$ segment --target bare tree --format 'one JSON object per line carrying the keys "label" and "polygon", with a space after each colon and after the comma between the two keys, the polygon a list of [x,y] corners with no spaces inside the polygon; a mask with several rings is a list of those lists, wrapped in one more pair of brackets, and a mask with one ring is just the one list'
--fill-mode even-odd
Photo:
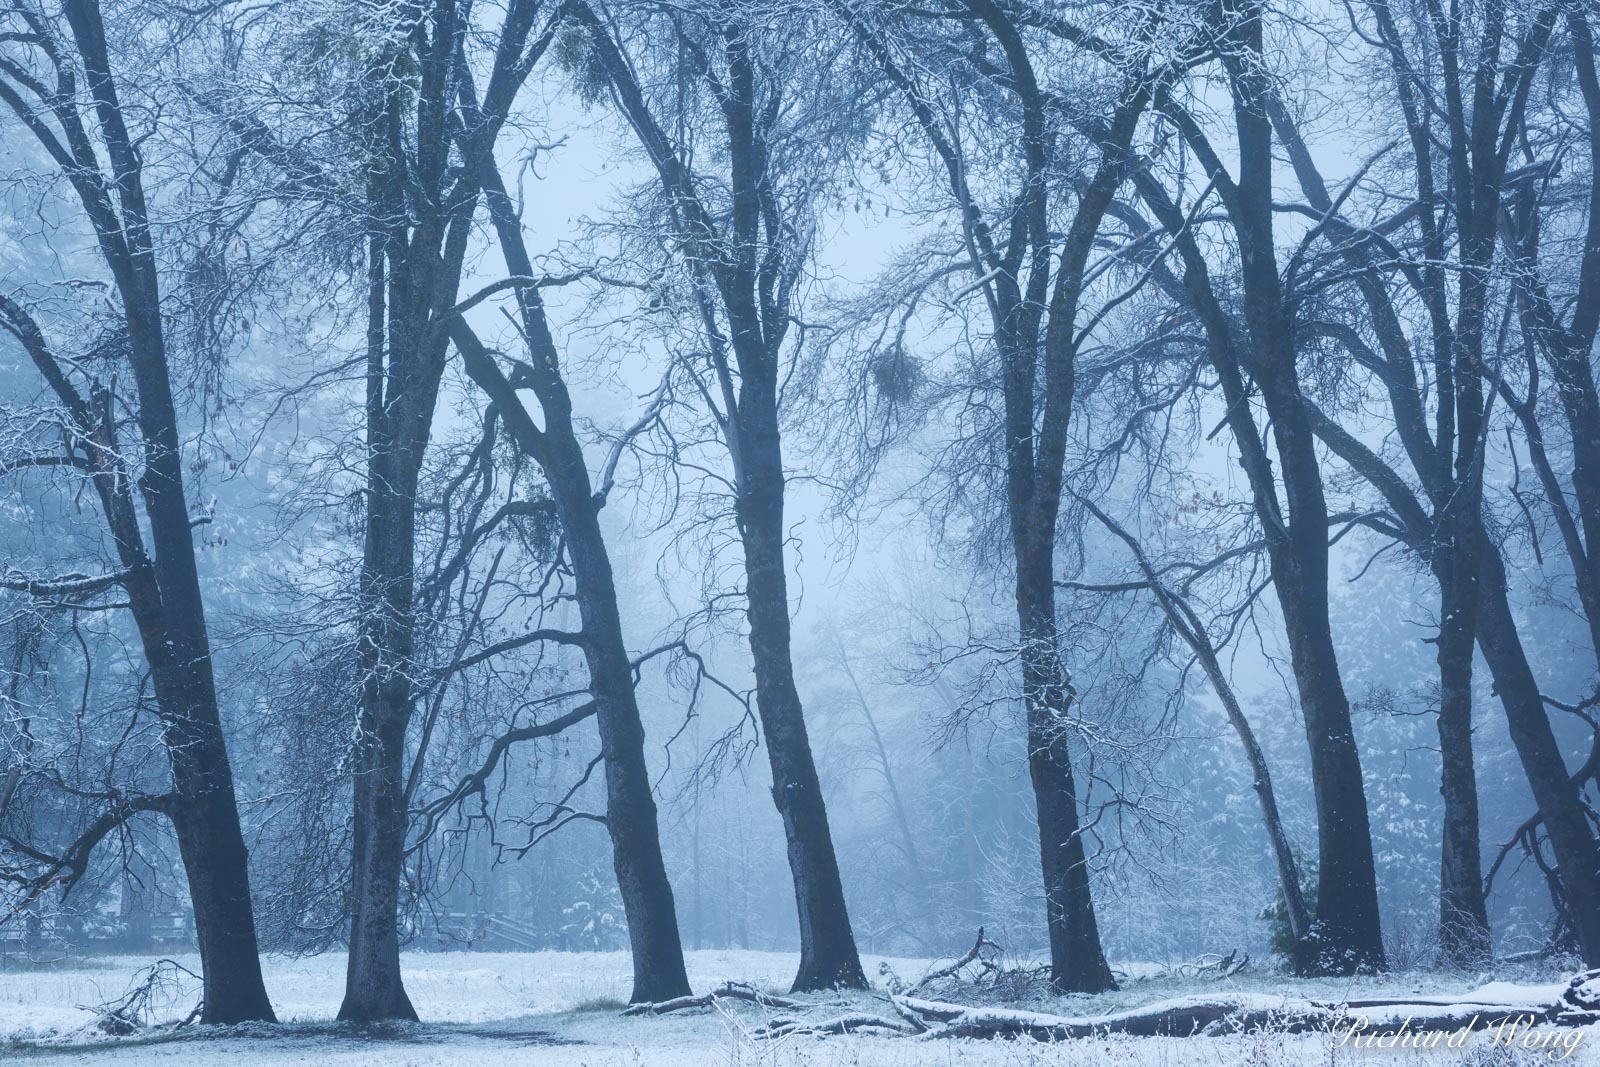
{"label": "bare tree", "polygon": [[[809,157],[843,150],[843,129],[824,125],[825,87],[807,80],[830,68],[829,57],[790,43],[816,22],[757,5],[716,4],[694,11],[676,7],[627,19],[618,39],[590,6],[578,3],[573,10],[614,99],[655,170],[668,227],[700,337],[688,373],[729,455],[734,516],[744,557],[745,603],[759,712],[773,779],[772,796],[783,820],[801,933],[801,958],[792,990],[865,986],[792,660],[784,510],[786,477],[781,424],[785,388],[804,340],[793,340],[817,197],[825,191],[831,160]],[[667,81],[656,93],[647,90],[639,70],[666,69]],[[710,174],[704,161],[713,149],[727,172]]]}
{"label": "bare tree", "polygon": [[190,886],[205,981],[203,1019],[218,1023],[273,1018],[259,967],[247,858],[218,703],[192,531],[197,522],[185,497],[182,445],[163,315],[161,276],[144,177],[141,131],[132,130],[97,0],[69,0],[58,19],[33,3],[11,2],[3,12],[5,49],[0,59],[0,98],[66,180],[90,225],[117,301],[116,324],[103,354],[129,367],[137,405],[137,452],[121,441],[113,389],[90,365],[55,347],[22,299],[0,297],[0,324],[19,343],[64,410],[64,449],[54,462],[84,471],[93,484],[121,569],[99,577],[79,574],[43,579],[13,574],[0,585],[26,594],[71,602],[90,600],[110,588],[124,589],[149,668],[170,759],[172,793],[114,799],[56,866],[82,872],[83,857],[115,827],[144,812],[164,813],[174,825]]}
{"label": "bare tree", "polygon": [[[492,80],[480,103],[469,81],[458,87],[462,121],[455,138],[467,171],[482,190],[497,243],[511,275],[495,288],[515,297],[515,323],[529,359],[515,361],[510,375],[462,314],[470,308],[454,308],[448,330],[469,377],[489,400],[489,409],[523,453],[538,462],[562,531],[563,554],[570,568],[581,625],[579,631],[544,635],[577,647],[586,659],[606,778],[606,826],[612,842],[613,861],[626,914],[634,964],[633,1002],[656,1002],[689,993],[672,891],[662,856],[656,810],[645,760],[644,732],[618,606],[614,575],[598,516],[614,484],[616,465],[629,440],[651,426],[666,398],[663,391],[613,449],[596,485],[590,473],[562,369],[563,361],[545,311],[541,288],[550,283],[535,269],[518,216],[492,152],[498,83]],[[544,416],[537,424],[518,393],[531,389]]]}
{"label": "bare tree", "polygon": [[[961,251],[954,262],[977,277],[961,295],[983,295],[1003,412],[1000,424],[1006,525],[1014,566],[1015,596],[1032,779],[1037,801],[1054,985],[1058,990],[1092,992],[1114,985],[1100,947],[1069,745],[1073,685],[1060,651],[1054,587],[1055,550],[1079,346],[1105,315],[1086,306],[1093,252],[1105,213],[1138,166],[1133,141],[1147,110],[1200,55],[1184,29],[1158,49],[1154,43],[1165,30],[1165,11],[1112,8],[1103,13],[1126,38],[1118,45],[1060,13],[971,0],[958,10],[901,24],[890,11],[836,7],[899,98],[931,150],[942,189],[957,213]],[[965,138],[985,134],[996,116],[971,117],[944,107],[938,83],[949,77],[1004,93],[1016,152],[994,176],[969,157]],[[1063,47],[1103,78],[1098,91],[1087,92],[1089,73],[1065,87],[1049,81],[1048,56]],[[1072,211],[1054,222],[1049,207],[1056,189],[1073,197]],[[949,30],[947,49],[928,56],[927,40]]]}

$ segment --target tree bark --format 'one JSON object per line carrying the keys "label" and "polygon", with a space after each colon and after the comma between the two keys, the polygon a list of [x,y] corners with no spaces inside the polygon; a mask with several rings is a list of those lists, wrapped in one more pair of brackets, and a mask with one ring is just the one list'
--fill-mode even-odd
{"label": "tree bark", "polygon": [[[482,389],[517,444],[543,471],[566,540],[582,627],[582,646],[595,702],[607,788],[606,826],[613,845],[613,863],[628,925],[634,972],[631,1002],[658,1002],[689,994],[674,899],[660,845],[658,821],[644,751],[644,730],[618,611],[614,575],[598,517],[606,496],[595,492],[574,423],[570,396],[560,371],[561,361],[537,288],[519,287],[516,291],[520,329],[533,357],[520,384],[533,390],[544,415],[544,428],[538,427],[488,349],[458,316],[449,331],[469,376]],[[521,223],[489,148],[481,137],[467,137],[461,146],[482,190],[506,265],[517,278],[536,276],[522,236]]]}
{"label": "tree bark", "polygon": [[756,679],[757,699],[773,780],[772,797],[783,821],[801,935],[801,960],[790,991],[799,992],[841,987],[867,988],[850,922],[826,809],[793,672],[784,547],[784,480],[775,402],[765,384],[746,379],[739,410],[743,465],[735,508],[744,551],[749,642]]}
{"label": "tree bark", "polygon": [[1016,599],[1021,628],[1022,662],[1029,770],[1035,796],[1051,961],[1051,985],[1056,992],[1096,993],[1117,987],[1101,948],[1078,807],[1079,803],[1071,759],[1067,720],[1072,698],[1067,672],[1058,655],[1051,553],[1036,545],[1017,560]]}
{"label": "tree bark", "polygon": [[[177,803],[169,808],[190,889],[203,972],[203,1022],[226,1023],[274,1018],[260,973],[247,858],[222,726],[184,484],[179,431],[163,327],[159,275],[149,223],[139,148],[127,129],[110,61],[99,4],[94,0],[67,0],[63,7],[92,103],[92,114],[110,166],[103,171],[75,93],[40,101],[67,131],[66,148],[55,142],[62,164],[95,231],[99,248],[113,278],[127,332],[128,361],[138,399],[137,419],[145,469],[139,483],[151,542],[147,553],[126,468],[117,451],[109,391],[86,402],[71,385],[30,319],[19,336],[67,411],[86,451],[119,557],[128,574],[124,582],[155,692]],[[48,57],[64,80],[64,58],[51,51]]]}
{"label": "tree bark", "polygon": [[1541,815],[1557,862],[1560,880],[1586,966],[1600,966],[1600,851],[1578,789],[1573,784],[1552,729],[1509,606],[1504,562],[1493,546],[1486,546],[1482,556],[1478,644],[1491,671],[1507,718],[1510,734]]}
{"label": "tree bark", "polygon": [[742,26],[732,22],[718,27],[727,83],[720,112],[727,132],[730,209],[725,220],[706,209],[690,165],[663,129],[611,31],[586,4],[572,8],[616,92],[618,104],[637,135],[679,217],[675,235],[697,294],[713,370],[728,410],[719,417],[734,472],[735,515],[744,557],[749,644],[756,682],[757,704],[773,779],[772,795],[784,826],[801,936],[801,961],[791,989],[796,992],[838,987],[867,988],[846,906],[826,809],[793,671],[785,557],[783,454],[778,414],[779,363],[790,322],[790,273],[799,265],[773,249],[791,241],[786,211],[769,168],[765,131],[757,114],[758,65]]}
{"label": "tree bark", "polygon": [[[1223,58],[1230,71],[1239,148],[1239,179],[1226,198],[1239,243],[1246,320],[1250,338],[1250,369],[1272,422],[1285,500],[1280,513],[1269,469],[1250,468],[1267,542],[1271,575],[1284,620],[1310,754],[1317,813],[1319,850],[1317,935],[1324,968],[1342,975],[1385,965],[1370,828],[1358,750],[1332,638],[1328,609],[1327,509],[1313,434],[1302,403],[1292,326],[1279,275],[1272,217],[1273,138],[1268,109],[1271,88],[1259,63],[1263,45],[1261,8],[1246,2],[1236,31],[1241,54]],[[1227,397],[1235,423],[1250,416],[1242,388]]]}
{"label": "tree bark", "polygon": [[1476,967],[1492,956],[1481,863],[1478,802],[1472,744],[1472,680],[1477,608],[1477,553],[1474,546],[1461,544],[1461,540],[1476,540],[1476,522],[1468,522],[1449,559],[1453,568],[1471,568],[1464,580],[1451,573],[1441,580],[1441,619],[1437,656],[1440,678],[1440,702],[1437,719],[1441,758],[1441,793],[1443,800],[1439,933],[1441,955],[1453,966]]}
{"label": "tree bark", "polygon": [[[463,323],[451,329],[469,376],[484,390],[519,446],[541,463],[565,536],[583,628],[583,649],[595,702],[607,785],[606,825],[613,845],[613,863],[628,925],[634,971],[631,1003],[660,1002],[689,994],[672,893],[660,847],[657,816],[644,755],[644,732],[617,606],[613,572],[598,520],[601,499],[594,495],[581,447],[572,428],[570,401],[550,359],[535,389],[545,413],[545,429],[538,429],[490,353]],[[527,273],[518,230],[515,245],[504,247],[514,222],[497,174],[489,179],[489,200],[511,269]],[[529,311],[525,320],[538,348],[535,360],[555,351],[542,317]],[[537,295],[523,294],[530,305]]]}

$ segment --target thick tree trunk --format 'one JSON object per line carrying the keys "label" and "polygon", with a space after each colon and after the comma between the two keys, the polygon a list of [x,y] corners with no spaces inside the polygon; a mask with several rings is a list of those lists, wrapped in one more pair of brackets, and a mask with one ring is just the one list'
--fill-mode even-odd
{"label": "thick tree trunk", "polygon": [[364,674],[352,786],[354,813],[350,899],[351,922],[346,987],[338,1018],[347,1021],[414,1020],[418,1017],[403,986],[399,956],[398,907],[408,825],[404,784],[406,734],[414,702],[410,679],[412,633],[411,602],[415,506],[376,488],[389,480],[385,474],[374,481],[368,508],[387,513],[370,520],[360,640]]}
{"label": "thick tree trunk", "polygon": [[1035,794],[1051,959],[1051,987],[1058,993],[1095,993],[1117,988],[1101,948],[1071,762],[1067,719],[1072,697],[1066,673],[1057,653],[1050,548],[1034,544],[1019,560],[1016,595],[1020,628],[1030,776]]}
{"label": "thick tree trunk", "polygon": [[1504,565],[1497,550],[1487,545],[1482,554],[1478,643],[1493,676],[1506,715],[1511,739],[1524,769],[1556,858],[1559,876],[1586,965],[1600,968],[1600,850],[1577,788],[1572,782],[1553,732],[1509,606]]}
{"label": "thick tree trunk", "polygon": [[202,693],[185,726],[170,726],[168,732],[175,790],[181,799],[171,813],[190,892],[202,969],[203,999],[201,1022],[223,1025],[254,1020],[273,1021],[274,1017],[261,975],[251,901],[247,851],[240,826],[230,770],[213,702],[208,717]]}
{"label": "thick tree trunk", "polygon": [[802,955],[791,992],[843,987],[863,989],[867,986],[850,923],[824,800],[793,673],[784,548],[784,480],[776,413],[768,395],[754,382],[746,382],[741,407],[741,462],[737,515],[745,559],[747,609],[758,706],[773,778],[772,794],[784,826],[799,922]]}
{"label": "thick tree trunk", "polygon": [[[125,482],[103,497],[122,561],[132,574],[126,586],[160,707],[177,804],[172,815],[189,884],[203,968],[204,998],[202,1022],[223,1023],[274,1018],[261,978],[250,894],[248,864],[221,721],[184,483],[180,438],[164,335],[159,279],[142,183],[142,159],[126,127],[111,67],[99,4],[93,0],[69,0],[63,7],[85,72],[117,194],[117,209],[82,190],[102,184],[101,163],[91,148],[75,160],[85,173],[71,175],[94,225],[123,306],[145,468],[140,482],[152,551],[147,559]],[[102,446],[115,437],[114,421],[106,419],[100,429]]]}
{"label": "thick tree trunk", "polygon": [[[248,854],[241,829],[230,764],[223,735],[192,547],[179,555],[174,519],[184,513],[180,481],[165,461],[165,480],[159,492],[145,492],[154,543],[168,546],[167,566],[142,562],[132,569],[126,587],[160,710],[176,802],[169,809],[188,883],[202,967],[203,993],[202,1022],[221,1024],[274,1018],[261,975],[250,891]],[[186,517],[181,524],[185,543],[189,530]]]}
{"label": "thick tree trunk", "polygon": [[1299,551],[1295,560],[1273,566],[1279,601],[1283,610],[1311,760],[1311,770],[1318,825],[1318,895],[1314,936],[1322,972],[1332,974],[1350,974],[1383,967],[1384,959],[1368,809],[1348,701],[1342,685],[1328,621],[1326,597],[1326,536],[1319,532],[1322,580],[1285,578],[1283,572],[1303,566],[1315,570]]}
{"label": "thick tree trunk", "polygon": [[363,732],[357,743],[354,794],[355,801],[351,896],[352,912],[345,993],[337,1018],[344,1021],[417,1020],[417,1015],[404,987],[399,958],[398,905],[408,823],[401,772],[405,752],[403,720],[391,714],[371,723],[364,714]]}
{"label": "thick tree trunk", "polygon": [[414,1020],[418,1017],[404,989],[399,960],[398,906],[408,822],[404,793],[405,738],[413,710],[414,595],[415,589],[416,486],[433,410],[410,371],[426,361],[414,344],[422,332],[416,320],[420,303],[407,289],[418,282],[405,268],[403,240],[374,237],[369,246],[366,422],[367,438],[366,520],[359,591],[358,649],[361,671],[358,734],[354,751],[352,872],[349,904],[351,918],[346,987],[338,1018],[349,1021]]}

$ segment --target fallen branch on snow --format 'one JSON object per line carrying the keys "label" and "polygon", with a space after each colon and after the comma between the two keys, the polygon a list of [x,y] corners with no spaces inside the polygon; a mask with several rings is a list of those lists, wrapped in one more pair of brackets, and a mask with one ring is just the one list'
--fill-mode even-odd
{"label": "fallen branch on snow", "polygon": [[[95,1018],[83,1028],[116,1037],[128,1036],[153,1027],[159,1002],[181,997],[184,977],[198,984],[201,977],[171,959],[163,959],[137,972],[128,990],[115,1000],[99,1005],[79,1005],[80,1009],[91,1013]],[[186,1026],[199,1017],[203,1004],[202,1000],[182,1019],[164,1025],[174,1029]]]}
{"label": "fallen branch on snow", "polygon": [[770,1021],[758,1032],[758,1036],[768,1038],[786,1037],[794,1034],[823,1035],[842,1035],[869,1029],[878,1029],[909,1036],[923,1033],[926,1028],[912,1021],[894,1019],[862,1012],[852,1012],[829,1020],[819,1021],[802,1018],[779,1017]]}
{"label": "fallen branch on snow", "polygon": [[964,967],[976,963],[980,968],[979,973],[973,980],[975,984],[979,984],[985,975],[1000,970],[999,965],[991,958],[983,958],[983,950],[987,948],[993,950],[992,955],[997,955],[1001,950],[999,945],[985,937],[985,927],[979,926],[975,942],[965,955],[948,965],[929,972],[911,988],[910,993],[915,994],[937,981],[958,976]]}
{"label": "fallen branch on snow", "polygon": [[624,1016],[660,1015],[685,1010],[712,1007],[717,1000],[741,1000],[764,1007],[789,1011],[804,1010],[812,1005],[798,1001],[768,994],[747,983],[729,981],[711,992],[698,996],[686,996],[660,1002],[633,1004],[623,1012]]}

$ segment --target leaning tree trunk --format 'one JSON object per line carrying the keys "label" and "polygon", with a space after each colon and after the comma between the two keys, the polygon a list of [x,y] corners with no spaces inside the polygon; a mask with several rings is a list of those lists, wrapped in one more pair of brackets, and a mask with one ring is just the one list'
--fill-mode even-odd
{"label": "leaning tree trunk", "polygon": [[[607,794],[606,826],[613,845],[613,863],[628,925],[634,972],[631,1001],[656,1001],[689,994],[674,899],[661,850],[657,815],[644,750],[644,731],[618,609],[614,576],[598,517],[605,497],[594,492],[582,446],[574,429],[571,399],[560,371],[561,361],[537,288],[516,290],[520,330],[533,358],[528,377],[544,416],[544,429],[538,427],[490,352],[462,320],[452,319],[449,330],[468,374],[490,400],[520,449],[539,463],[550,490],[569,553],[605,771]],[[462,149],[483,193],[505,263],[515,277],[536,276],[523,236],[521,222],[487,143],[470,137]]]}
{"label": "leaning tree trunk", "polygon": [[744,551],[751,654],[756,678],[757,701],[773,779],[772,795],[783,822],[799,920],[801,959],[791,992],[867,986],[850,923],[823,795],[810,746],[803,710],[794,679],[784,553],[784,480],[775,402],[766,383],[746,380],[740,406],[741,465],[736,514]]}
{"label": "leaning tree trunk", "polygon": [[[1273,574],[1286,626],[1308,744],[1318,827],[1318,896],[1314,931],[1321,972],[1332,974],[1351,974],[1385,966],[1368,808],[1348,700],[1343,689],[1329,623],[1326,596],[1326,534],[1320,530],[1313,535],[1295,539],[1297,558],[1273,564]],[[1300,574],[1317,569],[1304,545],[1313,536],[1320,546],[1322,579],[1299,580]]]}
{"label": "leaning tree trunk", "polygon": [[614,579],[581,451],[574,438],[567,449],[551,437],[565,469],[547,472],[571,557],[593,696],[598,706],[597,720],[606,777],[607,798],[606,821],[613,847],[613,863],[627,919],[635,978],[629,1002],[658,1001],[690,993],[673,897],[660,845],[657,814],[644,753],[644,731],[617,607]]}
{"label": "leaning tree trunk", "polygon": [[146,499],[157,560],[135,567],[126,585],[160,710],[176,801],[168,808],[188,882],[202,967],[202,1022],[221,1024],[274,1019],[261,974],[250,890],[248,854],[241,829],[230,764],[223,735],[200,593],[174,448],[170,456],[147,460]]}
{"label": "leaning tree trunk", "polygon": [[[190,887],[203,970],[203,1022],[226,1023],[274,1018],[260,972],[249,884],[248,862],[222,726],[184,484],[180,438],[165,342],[158,268],[152,242],[138,145],[127,129],[111,65],[100,8],[96,0],[67,0],[62,9],[70,26],[111,173],[103,173],[97,148],[78,139],[70,144],[72,158],[62,162],[94,224],[100,248],[116,284],[127,329],[128,359],[138,399],[137,417],[146,466],[139,483],[150,533],[151,554],[146,556],[126,483],[117,487],[107,512],[129,580],[125,583],[154,686],[177,800],[170,810]],[[107,419],[100,444],[114,436],[114,424]],[[64,99],[50,106],[77,108],[78,101]],[[106,189],[116,188],[115,209]]]}
{"label": "leaning tree trunk", "polygon": [[[187,712],[180,708],[176,714],[188,722],[170,724],[167,728],[175,790],[179,798],[170,812],[189,886],[202,971],[202,1022],[221,1025],[258,1020],[275,1020],[261,974],[250,892],[247,850],[241,830],[231,774],[214,703],[201,688]],[[210,665],[207,659],[201,669],[209,675]]]}
{"label": "leaning tree trunk", "polygon": [[1480,605],[1477,640],[1499,693],[1511,736],[1544,824],[1557,862],[1559,880],[1586,965],[1600,968],[1600,849],[1578,789],[1569,776],[1509,606],[1504,563],[1494,546],[1486,544],[1481,555]]}
{"label": "leaning tree trunk", "polygon": [[[605,823],[613,845],[613,862],[627,922],[635,974],[630,1002],[655,1002],[689,994],[673,895],[660,846],[658,822],[644,751],[644,731],[618,610],[614,576],[598,518],[603,499],[593,493],[582,447],[573,429],[570,399],[557,371],[559,360],[535,292],[519,293],[525,335],[543,367],[536,367],[534,387],[545,416],[545,429],[538,428],[490,353],[464,324],[456,322],[451,333],[469,375],[489,398],[520,448],[539,462],[548,483],[570,558],[606,778],[607,800]],[[533,272],[509,198],[491,161],[476,161],[504,255],[512,272],[529,277]]]}
{"label": "leaning tree trunk", "polygon": [[1019,553],[1016,597],[1019,617],[1029,770],[1035,795],[1051,959],[1051,986],[1058,993],[1096,993],[1117,988],[1102,951],[1094,907],[1071,760],[1067,718],[1072,698],[1066,671],[1058,656],[1051,568],[1052,552],[1034,542]]}

